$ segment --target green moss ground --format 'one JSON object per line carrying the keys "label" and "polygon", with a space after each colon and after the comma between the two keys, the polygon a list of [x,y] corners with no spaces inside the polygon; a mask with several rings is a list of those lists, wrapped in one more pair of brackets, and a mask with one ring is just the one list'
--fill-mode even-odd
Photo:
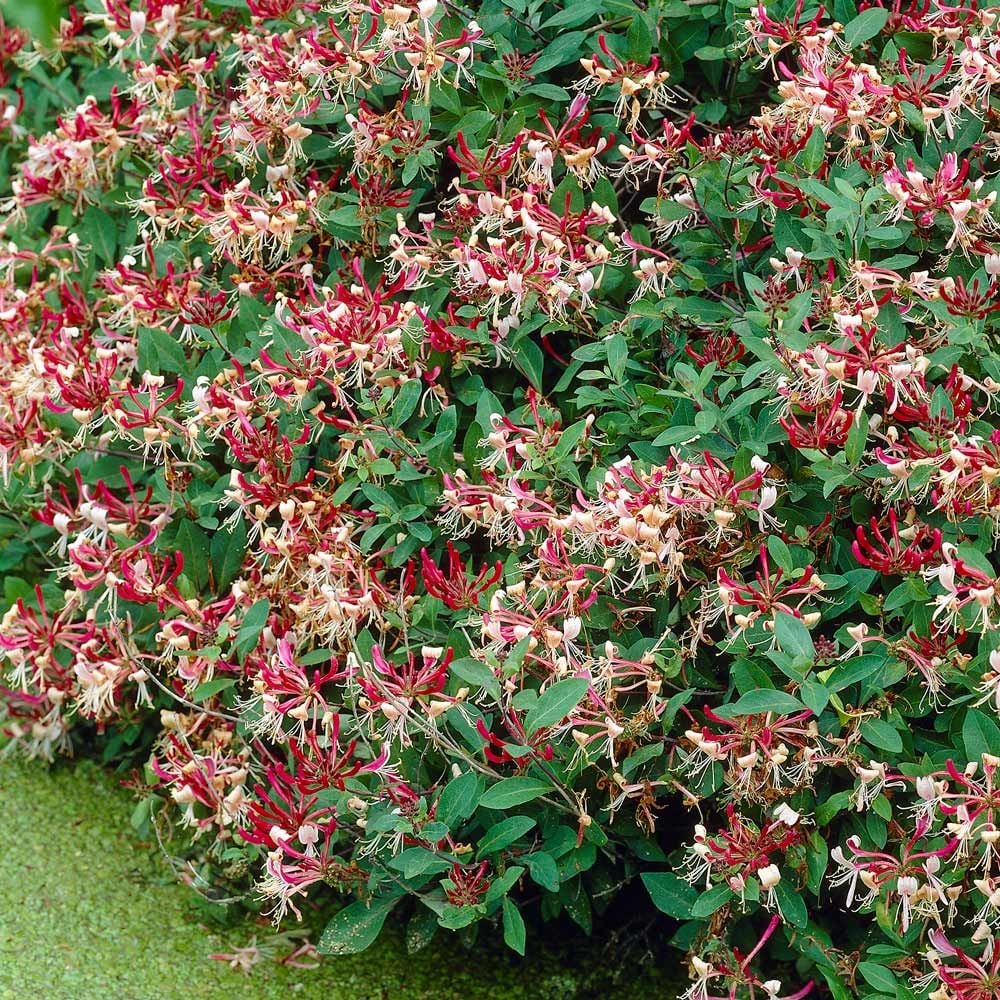
{"label": "green moss ground", "polygon": [[246,975],[208,957],[248,943],[255,927],[213,932],[199,923],[191,890],[171,882],[166,863],[138,845],[128,822],[132,803],[113,778],[89,763],[54,768],[8,759],[0,761],[0,1000],[265,1000],[285,996],[311,1000],[553,1000],[607,995],[619,1000],[668,998],[676,994],[656,977],[598,992],[593,957],[579,961],[544,950],[533,941],[526,961],[501,950],[465,951],[453,936],[440,933],[431,946],[413,956],[406,953],[398,927],[361,956],[325,960],[318,970],[294,970],[263,962]]}

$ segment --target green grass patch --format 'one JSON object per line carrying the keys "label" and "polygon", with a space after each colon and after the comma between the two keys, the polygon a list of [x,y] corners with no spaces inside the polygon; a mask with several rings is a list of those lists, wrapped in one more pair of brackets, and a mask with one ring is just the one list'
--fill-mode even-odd
{"label": "green grass patch", "polygon": [[[431,946],[415,955],[407,954],[400,927],[392,928],[369,952],[353,957],[324,959],[318,969],[300,970],[262,961],[248,975],[208,957],[247,944],[255,933],[265,939],[270,929],[248,923],[224,930],[206,927],[198,912],[194,890],[175,883],[164,859],[155,851],[141,848],[129,826],[130,798],[110,775],[88,762],[47,769],[38,764],[9,759],[0,762],[0,1000],[37,996],[50,1000],[260,1000],[286,996],[307,1000],[551,1000],[595,995],[600,959],[595,955],[582,962],[546,949],[536,936],[527,960],[519,962],[509,952],[482,948],[467,952],[455,936],[440,933]],[[661,982],[646,979],[613,989],[618,999],[673,995]]]}

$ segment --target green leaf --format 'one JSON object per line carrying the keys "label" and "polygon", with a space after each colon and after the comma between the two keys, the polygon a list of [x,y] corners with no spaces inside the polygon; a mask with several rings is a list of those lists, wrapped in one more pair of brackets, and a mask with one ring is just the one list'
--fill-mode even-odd
{"label": "green leaf", "polygon": [[374,899],[369,903],[361,901],[350,904],[334,916],[326,926],[317,943],[317,950],[322,954],[337,955],[341,956],[359,953],[371,945],[377,938],[388,915],[400,897]]}
{"label": "green leaf", "polygon": [[864,453],[869,430],[869,421],[866,414],[861,414],[859,418],[855,420],[849,432],[845,445],[845,459],[852,468],[858,465]]}
{"label": "green leaf", "polygon": [[509,846],[535,826],[536,822],[533,817],[517,815],[501,821],[490,828],[480,840],[477,846],[477,857],[481,858],[489,854],[498,852]]}
{"label": "green leaf", "polygon": [[159,795],[151,794],[139,801],[132,812],[130,819],[132,827],[137,831],[140,837],[147,838],[151,833],[151,820],[154,814],[164,801]]}
{"label": "green leaf", "polygon": [[640,876],[654,904],[661,912],[678,919],[688,919],[691,915],[691,910],[698,896],[697,891],[685,880],[671,872],[647,872]]}
{"label": "green leaf", "polygon": [[438,925],[436,913],[427,906],[418,906],[407,923],[406,932],[406,946],[408,954],[414,954],[428,945],[435,935]]}
{"label": "green leaf", "polygon": [[602,11],[604,7],[604,0],[576,0],[542,23],[541,28],[546,29],[556,27],[573,27],[584,23]]}
{"label": "green leaf", "polygon": [[576,706],[587,693],[590,683],[587,678],[567,678],[552,685],[541,694],[533,708],[528,712],[524,722],[524,728],[529,737],[539,730],[562,721]]}
{"label": "green leaf", "polygon": [[532,66],[532,73],[536,75],[580,58],[581,53],[586,54],[586,50],[584,46],[587,36],[585,32],[578,31],[561,34],[542,50]]}
{"label": "green leaf", "polygon": [[522,956],[525,954],[526,934],[525,924],[517,906],[509,897],[505,896],[502,903],[504,941],[510,948]]}
{"label": "green leaf", "polygon": [[[886,664],[885,654],[875,653],[852,658],[845,663],[839,663],[832,670],[828,679],[824,680],[825,685],[833,692],[838,692],[853,684],[870,678]],[[822,677],[827,678],[827,672],[823,672]]]}
{"label": "green leaf", "polygon": [[421,158],[417,155],[411,154],[405,159],[400,179],[402,184],[407,185],[413,181],[420,171],[421,165]]}
{"label": "green leaf", "polygon": [[823,967],[820,970],[834,1000],[854,1000],[857,991],[853,989],[849,990],[841,977],[837,973],[835,969],[833,970]]}
{"label": "green leaf", "polygon": [[820,895],[822,884],[822,880],[826,872],[829,862],[829,850],[825,841],[816,830],[809,837],[809,849],[806,854],[807,876],[807,888],[816,895]]}
{"label": "green leaf", "polygon": [[882,965],[874,962],[860,962],[858,969],[865,980],[876,989],[893,996],[895,995],[897,982],[896,977]]}
{"label": "green leaf", "polygon": [[450,861],[423,847],[415,846],[404,850],[398,855],[389,860],[388,865],[403,874],[404,878],[411,879],[430,873],[439,873],[450,870],[452,866]]}
{"label": "green leaf", "polygon": [[902,737],[894,726],[882,719],[868,718],[859,727],[860,734],[864,740],[873,746],[891,753],[898,753],[902,751],[903,745]]}
{"label": "green leaf", "polygon": [[645,16],[642,12],[636,10],[626,36],[626,47],[629,58],[640,64],[648,63],[652,53],[653,37]]}
{"label": "green leaf", "polygon": [[888,21],[889,17],[889,10],[881,7],[871,7],[862,12],[848,23],[843,30],[843,37],[847,46],[852,49],[871,39],[880,33]]}
{"label": "green leaf", "polygon": [[320,648],[312,650],[298,657],[297,661],[299,665],[305,667],[328,663],[333,658],[333,652],[329,649]]}
{"label": "green leaf", "polygon": [[326,216],[326,221],[332,223],[336,226],[356,228],[360,228],[358,204],[347,204],[337,209],[329,212]]}
{"label": "green leaf", "polygon": [[189,371],[188,355],[183,347],[166,330],[143,328],[138,331],[138,357],[140,369],[149,371],[154,374],[162,374],[173,377],[179,375],[186,376]]}
{"label": "green leaf", "polygon": [[116,263],[118,237],[119,233],[118,226],[112,217],[96,206],[89,206],[83,216],[82,223],[82,230],[84,237],[91,245],[99,258],[107,264]]}
{"label": "green leaf", "polygon": [[534,852],[520,859],[526,863],[532,878],[538,885],[550,892],[555,892],[559,890],[560,879],[558,866],[550,854],[543,852]]}
{"label": "green leaf", "polygon": [[34,589],[27,581],[20,577],[8,575],[3,578],[3,586],[4,600],[9,604],[14,604],[19,598],[30,602]]}
{"label": "green leaf", "polygon": [[[706,62],[719,61],[726,58],[727,54],[726,48],[713,45],[706,45],[697,49],[693,54],[693,58],[700,62]],[[699,118],[704,118],[706,111],[706,107],[710,111],[720,102],[708,102],[708,104],[702,105],[699,114]],[[716,116],[714,120],[717,121],[726,113],[726,108],[723,103],[721,106],[721,113]]]}
{"label": "green leaf", "polygon": [[806,904],[800,892],[783,878],[775,887],[775,897],[781,913],[786,921],[799,928],[804,928],[808,922],[808,914]]}
{"label": "green leaf", "polygon": [[480,909],[475,906],[457,906],[453,904],[446,903],[439,914],[439,925],[450,930],[459,930],[475,922],[481,915]]}
{"label": "green leaf", "polygon": [[496,396],[483,386],[476,394],[476,424],[482,432],[483,436],[487,436],[493,429],[491,418],[493,414],[503,414],[504,410]]}
{"label": "green leaf", "polygon": [[990,718],[980,711],[974,708],[967,711],[962,728],[962,737],[968,761],[980,761],[984,752],[1000,756],[1000,727]]}
{"label": "green leaf", "polygon": [[[495,117],[501,114],[504,109],[510,85],[506,81],[494,79],[486,76],[480,76],[477,82],[478,91],[486,107]],[[445,86],[439,88],[442,97],[450,95],[444,103],[449,103],[453,100],[459,105],[457,109],[453,109],[453,113],[460,114],[461,110],[460,97],[459,93],[451,86]]]}
{"label": "green leaf", "polygon": [[521,670],[529,644],[533,637],[529,634],[517,642],[510,650],[503,662],[503,675],[510,678]]}
{"label": "green leaf", "polygon": [[758,690],[749,692],[732,705],[724,707],[724,714],[728,716],[761,714],[771,712],[783,715],[801,712],[805,707],[801,701],[790,694],[779,690]]}
{"label": "green leaf", "polygon": [[[662,743],[654,743],[646,746],[629,755],[627,759],[622,762],[621,769],[622,774],[627,777],[643,764],[662,755],[665,749]],[[670,722],[663,722],[665,717],[661,716],[661,724],[668,726]]]}
{"label": "green leaf", "polygon": [[541,391],[544,365],[544,357],[541,347],[529,337],[519,340],[513,354],[515,363],[527,377],[534,388]]}
{"label": "green leaf", "polygon": [[609,369],[615,381],[620,383],[623,379],[628,359],[628,343],[621,334],[615,334],[607,341],[607,353]]}
{"label": "green leaf", "polygon": [[29,33],[29,37],[47,45],[52,39],[59,24],[60,17],[64,10],[61,0],[0,0],[0,11],[13,23],[25,29]]}
{"label": "green leaf", "polygon": [[539,96],[547,100],[558,102],[563,102],[571,100],[572,95],[568,91],[561,87],[551,84],[545,84],[537,83],[531,85],[524,89],[523,93]]}
{"label": "green leaf", "polygon": [[220,592],[227,591],[232,583],[237,577],[242,567],[247,545],[247,529],[244,521],[241,517],[235,524],[232,531],[218,530],[213,535],[210,548],[216,590]]}
{"label": "green leaf", "polygon": [[810,173],[815,173],[824,162],[826,153],[826,138],[822,129],[815,126],[802,152],[800,158],[803,168]]}
{"label": "green leaf", "polygon": [[402,427],[415,411],[422,392],[422,382],[418,379],[409,379],[400,388],[389,414],[389,424],[396,429]]}
{"label": "green leaf", "polygon": [[475,687],[481,687],[496,701],[500,700],[501,692],[499,681],[491,668],[482,662],[469,657],[465,657],[453,661],[450,668],[451,672],[462,680]]}
{"label": "green leaf", "polygon": [[455,437],[457,426],[457,408],[452,404],[442,410],[437,422],[434,435],[431,440],[424,443],[423,447],[427,455],[428,459],[439,464],[449,457]]}
{"label": "green leaf", "polygon": [[196,702],[201,702],[224,690],[234,686],[236,682],[235,678],[229,677],[219,677],[204,682],[197,687],[191,695],[191,699]]}
{"label": "green leaf", "polygon": [[735,897],[733,890],[726,884],[716,885],[701,893],[692,905],[690,914],[692,918],[700,919],[710,916]]}
{"label": "green leaf", "polygon": [[651,443],[653,447],[659,447],[682,443],[691,439],[699,437],[698,429],[691,425],[684,425],[682,426],[673,426],[660,433]]}
{"label": "green leaf", "polygon": [[478,109],[469,112],[463,116],[455,126],[454,133],[462,132],[466,137],[494,125],[496,120],[494,115],[488,111],[482,109]]}
{"label": "green leaf", "polygon": [[261,599],[253,604],[246,614],[236,637],[235,647],[241,663],[254,648],[265,626],[270,612],[270,602],[266,599]]}
{"label": "green leaf", "polygon": [[480,801],[480,805],[485,808],[503,810],[526,803],[552,791],[552,786],[550,782],[526,776],[516,776],[504,779],[486,790]]}
{"label": "green leaf", "polygon": [[511,891],[524,872],[524,866],[512,866],[492,882],[483,903],[489,906],[500,900]]}
{"label": "green leaf", "polygon": [[452,829],[456,823],[471,816],[477,807],[480,793],[480,779],[475,772],[469,771],[454,779],[443,789],[438,799],[435,818]]}
{"label": "green leaf", "polygon": [[958,545],[958,556],[967,564],[991,577],[995,576],[996,573],[986,555],[978,548],[970,543],[966,542]]}
{"label": "green leaf", "polygon": [[817,805],[816,814],[817,825],[824,826],[836,815],[849,807],[851,792],[844,790],[831,795]]}
{"label": "green leaf", "polygon": [[571,451],[576,448],[588,427],[586,419],[574,423],[561,432],[557,443],[551,454],[553,462],[557,462],[568,457]]}
{"label": "green leaf", "polygon": [[794,568],[791,552],[787,544],[778,535],[772,534],[766,539],[766,545],[768,553],[782,570],[786,573],[791,573]]}
{"label": "green leaf", "polygon": [[589,896],[582,888],[580,878],[576,877],[570,882],[565,883],[560,889],[559,898],[569,916],[588,936],[592,930],[593,914]]}
{"label": "green leaf", "polygon": [[794,616],[778,611],[775,615],[775,635],[778,644],[783,651],[792,655],[805,657],[811,660],[815,658],[815,649],[809,632],[802,620]]}
{"label": "green leaf", "polygon": [[826,707],[830,699],[830,691],[823,685],[812,679],[807,679],[800,686],[798,693],[799,697],[815,716],[819,716]]}
{"label": "green leaf", "polygon": [[199,587],[204,587],[208,581],[207,569],[210,547],[208,536],[191,519],[183,519],[178,528],[174,543],[183,555],[184,561],[184,573]]}

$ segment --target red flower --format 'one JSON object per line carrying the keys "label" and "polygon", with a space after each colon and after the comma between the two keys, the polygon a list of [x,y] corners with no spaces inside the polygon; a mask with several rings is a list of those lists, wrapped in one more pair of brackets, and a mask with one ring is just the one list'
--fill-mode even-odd
{"label": "red flower", "polygon": [[856,527],[856,539],[851,546],[855,559],[862,565],[884,574],[916,573],[941,550],[942,536],[940,529],[932,529],[925,525],[905,526],[900,533],[897,513],[891,509],[888,513],[888,538],[883,532],[876,517],[871,518],[870,525],[874,540],[869,540],[864,526]]}
{"label": "red flower", "polygon": [[428,593],[442,601],[452,610],[472,609],[478,606],[479,598],[492,586],[500,580],[503,570],[503,563],[499,560],[491,566],[483,566],[473,581],[466,576],[465,565],[451,541],[446,544],[447,554],[447,570],[442,570],[432,561],[425,547],[421,552],[421,561],[423,580]]}

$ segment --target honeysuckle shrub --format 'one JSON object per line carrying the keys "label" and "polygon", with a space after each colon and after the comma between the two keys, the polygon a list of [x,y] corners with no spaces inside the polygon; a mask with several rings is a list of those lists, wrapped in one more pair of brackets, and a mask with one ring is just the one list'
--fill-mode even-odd
{"label": "honeysuckle shrub", "polygon": [[338,892],[350,901],[322,932],[320,950],[341,954],[370,945],[393,910],[408,920],[412,946],[480,924],[523,953],[527,926],[565,914],[587,931],[614,912],[613,897],[639,887],[691,975],[690,999],[818,996],[984,1000],[1000,990],[1000,653],[995,535],[1000,524],[997,160],[998,8],[924,0],[835,5],[533,0],[482,3],[273,0],[94,1],[68,11],[51,39],[0,29],[0,321],[4,723],[9,748],[48,758],[78,749],[137,772],[139,828],[185,830],[199,879],[250,885],[259,905],[286,926]]}

